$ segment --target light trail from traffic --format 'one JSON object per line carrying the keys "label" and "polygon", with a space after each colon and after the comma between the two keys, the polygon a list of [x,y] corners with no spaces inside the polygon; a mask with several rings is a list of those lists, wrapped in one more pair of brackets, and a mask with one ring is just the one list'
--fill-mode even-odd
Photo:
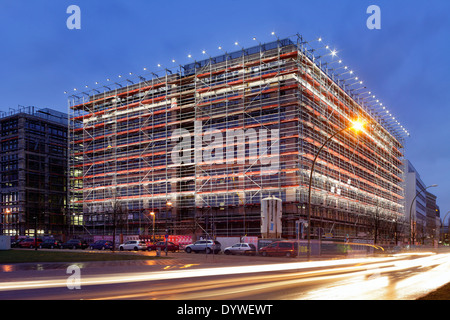
{"label": "light trail from traffic", "polygon": [[[81,280],[81,286],[98,285],[112,283],[121,283],[147,281],[175,279],[186,278],[229,275],[266,272],[289,271],[302,269],[317,268],[365,263],[371,263],[394,260],[391,258],[363,258],[361,259],[349,259],[301,262],[294,262],[246,266],[230,267],[203,268],[178,271],[168,270],[168,271],[137,273],[127,273],[104,275],[100,275],[88,277],[83,277]],[[39,288],[66,287],[66,281],[61,279],[57,280],[47,279],[49,280],[25,281],[20,281],[12,283],[8,282],[4,282],[0,283],[0,291],[7,290],[15,290]]]}
{"label": "light trail from traffic", "polygon": [[[404,254],[375,258],[361,258],[299,262],[275,263],[270,264],[205,268],[198,265],[189,265],[179,266],[175,269],[166,267],[164,271],[134,272],[110,274],[84,275],[81,279],[82,289],[97,288],[95,295],[82,297],[88,299],[159,299],[182,300],[207,299],[252,299],[323,300],[327,299],[340,300],[387,300],[416,299],[450,281],[450,254],[419,253],[421,254]],[[26,291],[32,289],[66,288],[67,284],[66,279],[61,278],[55,279],[45,279],[30,281],[8,281],[0,283],[0,292]],[[132,288],[117,288],[117,290],[101,290],[103,285],[129,284],[133,283]],[[83,294],[89,293],[86,289]]]}

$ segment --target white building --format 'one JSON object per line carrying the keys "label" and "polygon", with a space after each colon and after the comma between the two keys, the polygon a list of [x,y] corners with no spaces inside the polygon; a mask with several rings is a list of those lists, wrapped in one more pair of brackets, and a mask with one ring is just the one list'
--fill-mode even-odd
{"label": "white building", "polygon": [[426,219],[427,215],[426,206],[426,194],[424,190],[427,187],[421,179],[419,174],[409,160],[405,159],[404,161],[405,171],[405,185],[404,189],[405,195],[405,216],[406,220],[409,224],[410,228],[406,233],[414,243],[421,243],[426,233]]}

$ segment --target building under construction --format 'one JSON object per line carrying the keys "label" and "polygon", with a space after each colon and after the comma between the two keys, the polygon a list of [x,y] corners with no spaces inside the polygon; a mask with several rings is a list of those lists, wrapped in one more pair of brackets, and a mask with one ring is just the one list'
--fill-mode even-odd
{"label": "building under construction", "polygon": [[121,233],[144,234],[151,232],[154,220],[156,233],[185,234],[199,233],[224,236],[261,235],[261,200],[272,195],[282,201],[282,238],[296,238],[296,220],[307,221],[309,176],[314,158],[321,146],[334,133],[350,126],[353,119],[361,119],[368,123],[361,133],[347,129],[333,138],[325,147],[316,161],[312,184],[311,237],[353,238],[390,241],[397,230],[395,222],[404,216],[402,154],[405,129],[366,92],[358,78],[319,40],[315,49],[299,35],[194,62],[171,70],[165,69],[121,82],[109,81],[107,86],[69,96],[70,189],[71,197],[69,212],[75,224],[92,234],[110,234],[114,229]]}

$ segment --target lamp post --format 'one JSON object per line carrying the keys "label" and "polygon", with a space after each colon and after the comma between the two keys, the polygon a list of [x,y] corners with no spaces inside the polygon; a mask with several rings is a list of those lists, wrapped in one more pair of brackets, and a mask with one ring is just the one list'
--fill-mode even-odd
{"label": "lamp post", "polygon": [[423,192],[427,189],[432,187],[436,187],[438,186],[437,184],[433,184],[421,190],[416,194],[411,203],[410,208],[410,222],[409,220],[410,228],[410,248],[413,243],[414,238],[413,240],[412,216],[412,207],[417,196]]}
{"label": "lamp post", "polygon": [[308,256],[308,260],[310,259],[311,249],[311,200],[312,182],[312,178],[314,171],[316,161],[320,153],[323,149],[328,143],[330,141],[336,136],[345,131],[349,129],[355,129],[355,131],[359,131],[363,129],[364,124],[362,121],[356,120],[349,126],[336,132],[325,141],[316,154],[312,164],[309,181],[308,192],[308,223],[307,230]]}
{"label": "lamp post", "polygon": [[151,211],[153,212],[150,212],[150,214],[152,217],[152,242],[155,242],[155,212]]}
{"label": "lamp post", "polygon": [[5,225],[6,227],[6,234],[10,234],[11,230],[11,218],[10,213],[11,215],[11,210],[8,208],[6,208],[5,213],[3,219],[3,234],[5,234]]}
{"label": "lamp post", "polygon": [[[168,251],[168,229],[166,229],[165,234],[165,254],[167,257]],[[167,221],[168,217],[167,216],[168,212],[172,207],[172,203],[170,200],[166,202],[167,209],[166,216],[166,227],[167,225]]]}
{"label": "lamp post", "polygon": [[[450,212],[449,210],[444,217],[441,223],[441,226],[440,231],[442,230],[444,231],[444,235],[443,240],[444,246],[445,244],[445,221],[447,217]],[[449,231],[449,223],[447,226],[447,234]],[[442,228],[443,226],[443,229]]]}
{"label": "lamp post", "polygon": [[38,220],[37,215],[36,213],[33,219],[35,220],[34,241],[35,251],[37,251],[37,234]]}
{"label": "lamp post", "polygon": [[444,217],[442,221],[442,223],[445,227],[445,221],[447,217],[450,212],[449,210]]}

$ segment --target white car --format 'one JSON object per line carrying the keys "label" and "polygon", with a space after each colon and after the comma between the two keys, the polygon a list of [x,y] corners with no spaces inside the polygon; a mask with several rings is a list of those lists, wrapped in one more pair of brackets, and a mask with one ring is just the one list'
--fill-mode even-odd
{"label": "white car", "polygon": [[233,254],[256,255],[256,246],[252,244],[248,243],[238,243],[224,249],[224,253],[228,255]]}
{"label": "white car", "polygon": [[119,246],[119,250],[121,251],[126,250],[132,250],[136,251],[141,250],[147,250],[147,245],[145,241],[139,240],[129,240]]}

